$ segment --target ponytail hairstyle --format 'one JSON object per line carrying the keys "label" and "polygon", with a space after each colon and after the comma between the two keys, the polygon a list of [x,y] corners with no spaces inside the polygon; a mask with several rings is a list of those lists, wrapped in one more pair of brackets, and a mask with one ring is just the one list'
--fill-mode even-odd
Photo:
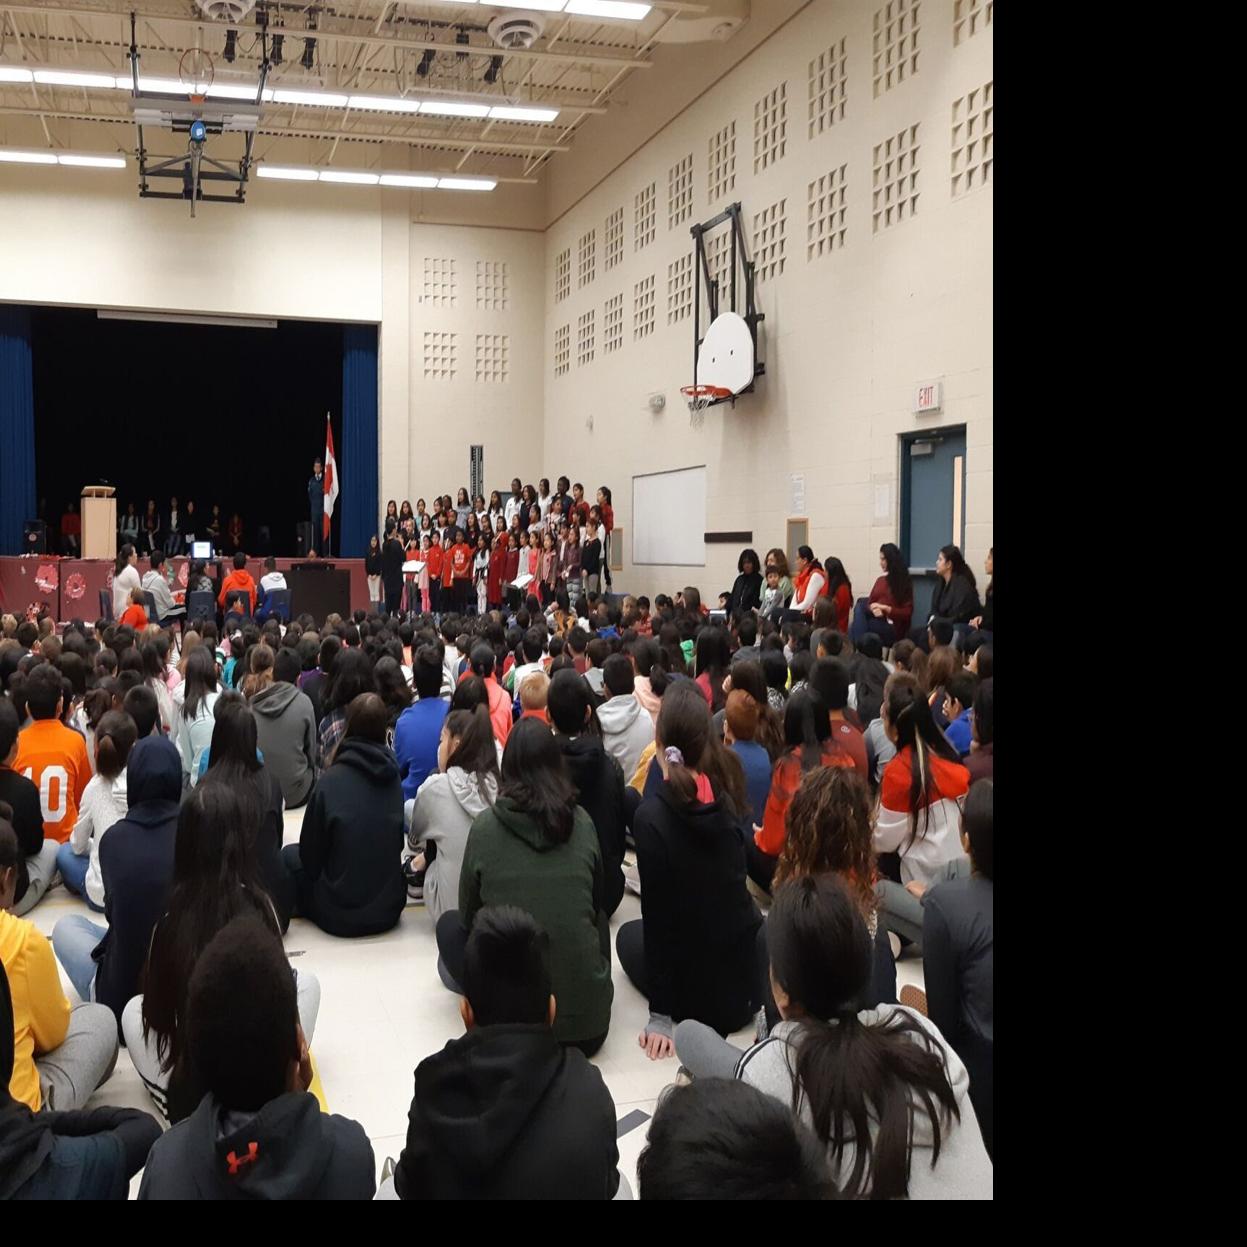
{"label": "ponytail hairstyle", "polygon": [[249,702],[259,693],[272,684],[275,659],[274,651],[267,644],[257,644],[251,651],[249,657],[249,672],[242,682],[242,693]]}
{"label": "ponytail hairstyle", "polygon": [[827,578],[827,598],[834,597],[841,583],[852,593],[851,581],[841,559],[837,557],[829,557],[825,563],[824,568]]}
{"label": "ponytail hairstyle", "polygon": [[748,694],[757,705],[758,725],[753,739],[765,748],[773,764],[784,753],[784,739],[783,724],[778,713],[770,706],[766,681],[761,662],[756,659],[733,663],[730,669],[732,692],[742,691]]}
{"label": "ponytail hairstyle", "polygon": [[784,732],[785,744],[788,750],[800,750],[801,770],[805,772],[821,766],[823,743],[830,738],[830,718],[826,705],[814,689],[807,687],[792,694],[785,705],[784,720]]}
{"label": "ponytail hairstyle", "polygon": [[120,706],[121,696],[116,679],[112,677],[106,677],[98,682],[96,687],[88,691],[84,699],[83,705],[88,727],[93,732],[97,732],[104,717],[114,709],[114,701]]}
{"label": "ponytail hairstyle", "polygon": [[486,705],[479,704],[472,710],[459,709],[450,711],[444,722],[444,729],[457,743],[447,757],[447,769],[458,767],[479,779],[490,774],[497,780],[499,774],[497,755],[490,717]]}
{"label": "ponytail hairstyle", "polygon": [[776,888],[789,879],[831,873],[839,875],[854,898],[863,917],[868,921],[875,912],[872,798],[867,785],[852,767],[821,767],[805,776],[787,809],[785,842],[776,869],[774,881]]}
{"label": "ponytail hairstyle", "polygon": [[944,689],[952,679],[962,668],[962,659],[958,650],[951,645],[934,647],[929,657],[927,677],[928,691],[933,693],[938,689]]}
{"label": "ponytail hairstyle", "polygon": [[966,563],[958,546],[949,544],[941,548],[939,552],[952,566],[952,575],[964,577],[972,587],[977,588],[976,580],[972,571]]}
{"label": "ponytail hairstyle", "polygon": [[931,761],[931,755],[953,762],[960,762],[956,751],[936,725],[925,695],[918,689],[890,680],[883,707],[885,722],[893,727],[896,734],[896,746],[898,755],[908,748],[912,750],[909,802],[910,812],[910,835],[900,852],[903,857],[919,836],[918,818],[920,810],[923,817],[922,836],[929,827],[930,804],[937,792]]}
{"label": "ponytail hairstyle", "polygon": [[812,548],[807,545],[803,545],[798,548],[797,552],[798,556],[805,559],[807,563],[807,569],[811,569],[824,572],[825,570],[820,562],[814,555]]}
{"label": "ponytail hairstyle", "polygon": [[503,756],[499,798],[507,798],[517,809],[532,818],[539,826],[548,842],[555,845],[565,844],[573,832],[577,795],[568,773],[562,750],[549,728],[537,719],[530,718],[517,721],[508,737]]}
{"label": "ponytail hairstyle", "polygon": [[114,569],[114,576],[119,576],[124,569],[128,564],[129,559],[135,552],[135,548],[133,544],[127,542],[120,547],[116,557]]}
{"label": "ponytail hairstyle", "polygon": [[96,753],[96,773],[109,781],[116,779],[126,767],[130,752],[137,740],[137,727],[132,717],[123,711],[110,710],[101,717],[95,733]]}
{"label": "ponytail hairstyle", "polygon": [[708,777],[716,801],[734,817],[740,817],[749,808],[741,763],[735,752],[725,746],[712,729],[711,714],[701,690],[690,682],[680,682],[667,690],[663,697],[656,727],[656,745],[667,761],[667,783],[679,801],[687,806],[697,801],[697,784],[692,772],[701,772]]}
{"label": "ponytail hairstyle", "polygon": [[906,562],[901,553],[898,546],[893,543],[885,543],[879,548],[886,565],[886,578],[889,590],[895,604],[900,605],[912,601],[913,597],[912,580]]}
{"label": "ponytail hairstyle", "polygon": [[[823,874],[798,877],[776,888],[766,927],[772,977],[792,1002],[801,1007],[801,1041],[795,1045],[792,1110],[808,1107],[815,1133],[826,1146],[833,1168],[839,1167],[842,1197],[892,1200],[908,1195],[912,1140],[918,1113],[927,1117],[933,1137],[931,1165],[937,1162],[944,1133],[960,1115],[947,1073],[943,1045],[908,1014],[898,1009],[884,1023],[864,1024],[858,1013],[871,976],[873,945],[858,904],[835,874]],[[845,1152],[853,1150],[852,1169],[844,1169]]]}
{"label": "ponytail hairstyle", "polygon": [[898,641],[892,648],[892,660],[896,669],[905,671],[913,675],[923,693],[929,692],[928,677],[929,660],[925,652],[916,646],[914,642],[906,637]]}

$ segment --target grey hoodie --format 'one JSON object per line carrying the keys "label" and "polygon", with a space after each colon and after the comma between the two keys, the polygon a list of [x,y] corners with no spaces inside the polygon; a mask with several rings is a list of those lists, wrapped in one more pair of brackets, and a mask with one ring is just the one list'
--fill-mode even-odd
{"label": "grey hoodie", "polygon": [[257,694],[250,704],[257,721],[257,741],[265,763],[278,782],[287,808],[297,808],[305,803],[315,783],[317,738],[315,719],[311,699],[293,684],[275,683]]}
{"label": "grey hoodie", "polygon": [[597,713],[603,735],[603,743],[607,753],[618,761],[626,778],[634,775],[643,752],[654,741],[655,723],[650,714],[644,710],[634,694],[625,694],[612,697],[599,707]]}
{"label": "grey hoodie", "polygon": [[[945,1054],[947,1072],[960,1114],[960,1122],[952,1121],[942,1130],[939,1158],[934,1169],[930,1161],[933,1138],[930,1119],[922,1111],[914,1115],[909,1180],[910,1200],[993,1199],[993,1167],[985,1149],[975,1112],[969,1100],[969,1077],[964,1065],[933,1024],[914,1010],[898,1005],[885,1005],[878,1009],[859,1012],[859,1020],[866,1025],[881,1025],[896,1012],[906,1014],[939,1042]],[[796,1043],[800,1043],[800,1024],[782,1020],[771,1032],[770,1037],[749,1049],[740,1059],[735,1077],[790,1105],[792,1101]],[[843,1172],[851,1172],[856,1154],[850,1142],[842,1155]],[[802,1097],[798,1114],[807,1125],[813,1125],[808,1103]]]}
{"label": "grey hoodie", "polygon": [[459,767],[452,767],[446,772],[429,775],[418,789],[416,798],[405,803],[409,847],[413,849],[425,841],[437,844],[436,856],[427,869],[424,887],[425,906],[435,922],[445,912],[458,906],[460,875],[468,833],[474,819],[493,804],[497,795],[497,780],[491,773],[478,776]]}

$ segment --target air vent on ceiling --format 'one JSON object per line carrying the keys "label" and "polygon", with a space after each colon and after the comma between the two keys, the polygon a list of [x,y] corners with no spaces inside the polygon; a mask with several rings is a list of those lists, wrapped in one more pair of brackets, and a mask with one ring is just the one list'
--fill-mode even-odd
{"label": "air vent on ceiling", "polygon": [[529,49],[542,34],[544,27],[542,19],[536,14],[521,13],[500,15],[491,20],[487,28],[490,35],[498,46],[509,49]]}
{"label": "air vent on ceiling", "polygon": [[235,23],[240,22],[248,15],[255,6],[256,0],[197,0],[198,6],[205,16],[211,19]]}
{"label": "air vent on ceiling", "polygon": [[655,38],[659,43],[695,43],[713,41],[723,42],[734,36],[750,17],[750,0],[704,0],[697,12],[678,12],[672,20],[661,26]]}

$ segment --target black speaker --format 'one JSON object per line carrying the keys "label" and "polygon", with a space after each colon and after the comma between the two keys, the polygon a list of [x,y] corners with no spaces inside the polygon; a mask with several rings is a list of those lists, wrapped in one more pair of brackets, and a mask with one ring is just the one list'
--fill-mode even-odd
{"label": "black speaker", "polygon": [[24,534],[23,549],[26,554],[47,554],[47,546],[46,523],[40,519],[24,521]]}

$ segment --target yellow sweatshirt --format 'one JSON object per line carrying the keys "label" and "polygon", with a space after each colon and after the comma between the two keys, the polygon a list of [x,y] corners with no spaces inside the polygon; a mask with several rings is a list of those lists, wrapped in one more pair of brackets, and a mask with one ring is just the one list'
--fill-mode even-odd
{"label": "yellow sweatshirt", "polygon": [[16,917],[6,911],[0,911],[0,958],[9,981],[14,1013],[15,1049],[13,1071],[9,1089],[14,1099],[37,1111],[41,1108],[41,1091],[35,1057],[46,1054],[64,1042],[68,1029],[71,1007],[62,988],[55,958],[50,944],[31,922]]}

